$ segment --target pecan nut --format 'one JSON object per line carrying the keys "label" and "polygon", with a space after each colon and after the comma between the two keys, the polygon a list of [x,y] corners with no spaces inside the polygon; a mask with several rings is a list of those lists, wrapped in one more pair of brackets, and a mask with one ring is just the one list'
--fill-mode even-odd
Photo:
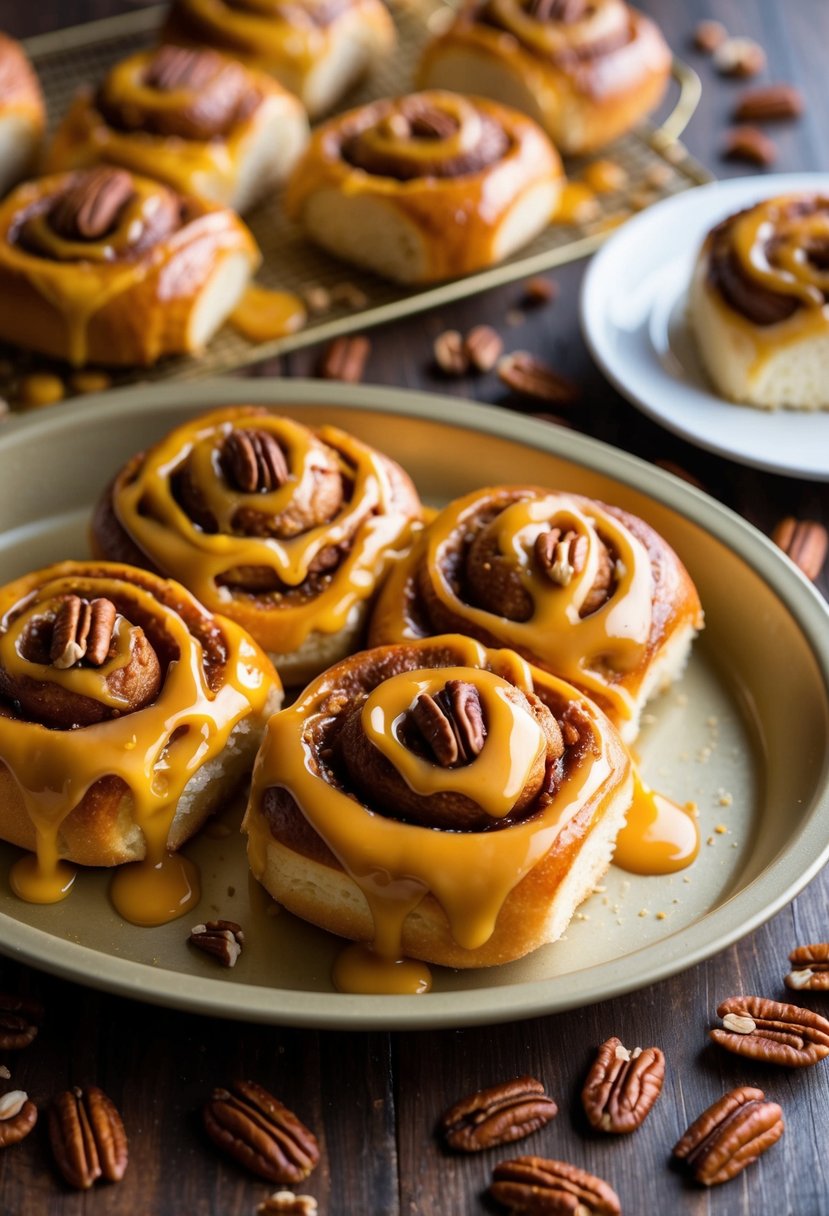
{"label": "pecan nut", "polygon": [[766,1100],[762,1090],[749,1087],[740,1087],[726,1094],[700,1115],[673,1148],[673,1157],[683,1162],[696,1181],[706,1186],[718,1185],[735,1177],[751,1164],[782,1136],[784,1129],[781,1107]]}
{"label": "pecan nut", "polygon": [[724,1028],[710,1030],[710,1038],[734,1053],[767,1062],[792,1067],[804,1067],[815,1063],[829,1053],[829,1021],[813,1011],[755,996],[732,997],[718,1006],[717,1013],[724,1021]]}
{"label": "pecan nut", "polygon": [[403,107],[401,113],[408,122],[411,133],[415,138],[438,140],[444,140],[451,137],[457,131],[457,121],[448,113],[434,106],[424,104],[419,101]]}
{"label": "pecan nut", "polygon": [[575,404],[581,396],[580,388],[572,381],[561,375],[548,365],[528,352],[522,351],[515,351],[501,358],[498,364],[498,375],[502,382],[519,395],[527,396],[548,403],[564,406]]}
{"label": "pecan nut", "polygon": [[744,161],[759,167],[768,167],[776,161],[778,152],[776,143],[763,131],[758,127],[744,124],[730,128],[726,133],[723,141],[722,154],[727,159]]}
{"label": "pecan nut", "polygon": [[447,330],[438,335],[435,339],[433,345],[433,356],[438,367],[446,376],[462,376],[467,372],[469,365],[469,359],[464,347],[464,338],[458,330]]}
{"label": "pecan nut", "polygon": [[766,67],[766,54],[762,46],[753,39],[742,37],[728,37],[715,48],[713,58],[714,66],[724,75],[741,78],[756,76]]}
{"label": "pecan nut", "polygon": [[119,1113],[113,1102],[96,1085],[83,1088],[75,1087],[58,1095],[49,1110],[49,1137],[56,1163],[66,1182],[78,1189],[88,1189],[101,1177],[110,1182],[120,1181],[128,1165],[128,1149],[126,1133]]}
{"label": "pecan nut", "polygon": [[223,1088],[215,1089],[203,1112],[205,1130],[214,1143],[239,1163],[260,1176],[277,1183],[295,1184],[306,1179],[318,1163],[320,1154],[317,1139],[298,1117],[259,1084],[249,1081],[239,1081],[234,1084],[232,1092]]}
{"label": "pecan nut", "polygon": [[411,720],[435,761],[444,768],[469,763],[483,749],[486,733],[479,695],[475,686],[465,681],[451,680],[434,696],[424,692],[419,695],[411,710]]}
{"label": "pecan nut", "polygon": [[463,348],[470,364],[477,372],[488,373],[494,368],[503,351],[503,342],[497,331],[489,325],[479,325],[470,330],[463,342]]}
{"label": "pecan nut", "polygon": [[30,1045],[36,1037],[43,1018],[43,1008],[38,1002],[27,998],[0,993],[0,1051],[19,1050]]}
{"label": "pecan nut", "polygon": [[345,336],[335,339],[324,352],[319,370],[322,378],[343,381],[349,383],[359,383],[362,378],[366,363],[371,350],[371,345],[367,336]]}
{"label": "pecan nut", "polygon": [[589,1122],[597,1130],[618,1134],[632,1133],[643,1123],[661,1093],[665,1074],[665,1056],[657,1047],[626,1049],[617,1037],[611,1037],[600,1047],[595,1061],[589,1073],[582,1092],[582,1103]]}
{"label": "pecan nut", "polygon": [[568,1163],[531,1156],[527,1156],[503,1162],[495,1167],[489,1193],[492,1198],[513,1212],[536,1216],[621,1216],[621,1207],[618,1197],[611,1187],[598,1177]]}
{"label": "pecan nut", "polygon": [[739,121],[758,122],[791,119],[801,115],[804,108],[803,94],[793,85],[785,83],[778,83],[745,90],[738,99],[733,116]]}
{"label": "pecan nut", "polygon": [[102,167],[80,173],[70,187],[57,198],[50,211],[50,224],[58,234],[70,240],[97,240],[110,232],[117,222],[122,210],[133,194],[132,178],[128,172],[120,169]]}
{"label": "pecan nut", "polygon": [[439,1122],[439,1131],[446,1145],[456,1151],[473,1152],[506,1144],[528,1136],[552,1120],[558,1112],[557,1104],[545,1093],[543,1085],[533,1077],[527,1076],[477,1092],[455,1104],[444,1113]]}
{"label": "pecan nut", "polygon": [[252,428],[232,430],[222,443],[220,461],[230,483],[244,493],[255,493],[270,492],[278,489],[288,481],[289,470],[285,456],[279,443],[274,435],[266,431]]}
{"label": "pecan nut", "polygon": [[318,1208],[317,1201],[314,1197],[307,1195],[299,1195],[291,1191],[282,1191],[275,1193],[262,1202],[256,1209],[258,1216],[269,1216],[276,1213],[286,1216],[316,1216]]}
{"label": "pecan nut", "polygon": [[771,538],[810,580],[814,581],[819,575],[824,564],[829,546],[829,533],[821,522],[810,520],[799,520],[792,517],[785,517],[779,521],[772,532]]}
{"label": "pecan nut", "polygon": [[24,1091],[16,1090],[8,1092],[0,1097],[0,1149],[19,1143],[29,1134],[36,1124],[38,1115],[37,1108]]}
{"label": "pecan nut", "polygon": [[223,965],[229,968],[233,967],[241,954],[244,942],[244,933],[237,923],[225,920],[219,920],[196,925],[192,929],[188,940],[190,945],[216,958]]}
{"label": "pecan nut", "polygon": [[584,568],[587,556],[588,542],[586,535],[577,533],[571,530],[564,533],[558,528],[552,528],[539,534],[534,545],[534,555],[542,571],[553,582],[561,586],[568,586],[575,574],[579,574]]}
{"label": "pecan nut", "polygon": [[157,50],[147,68],[144,79],[146,84],[161,91],[170,91],[182,89],[199,90],[212,82],[221,65],[221,60],[213,52],[170,45],[164,45]]}
{"label": "pecan nut", "polygon": [[800,990],[824,991],[829,990],[829,943],[815,943],[795,948],[789,955],[789,960],[792,965],[792,971],[785,976],[785,985],[791,989]]}
{"label": "pecan nut", "polygon": [[53,666],[59,669],[68,669],[83,661],[92,666],[102,666],[108,658],[118,611],[108,598],[97,598],[90,601],[75,595],[70,595],[63,600],[54,618],[50,652],[50,659]]}
{"label": "pecan nut", "polygon": [[720,22],[716,20],[702,20],[695,28],[693,38],[693,44],[696,49],[704,53],[711,54],[728,39],[728,33],[726,27]]}

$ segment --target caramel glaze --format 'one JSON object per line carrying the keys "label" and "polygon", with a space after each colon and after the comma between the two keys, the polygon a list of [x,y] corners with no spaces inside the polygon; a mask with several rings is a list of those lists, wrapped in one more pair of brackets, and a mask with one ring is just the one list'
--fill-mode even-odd
{"label": "caramel glaze", "polygon": [[[477,491],[448,505],[434,520],[403,562],[393,571],[380,596],[370,625],[370,643],[402,642],[455,628],[489,645],[509,645],[530,661],[563,677],[595,698],[617,724],[634,718],[636,696],[656,653],[678,626],[690,620],[698,628],[703,618],[695,589],[676,555],[649,525],[618,508],[576,495],[550,492],[538,487],[506,486]],[[540,567],[534,550],[537,538],[552,527],[575,533],[586,547],[585,567],[564,586],[552,581]],[[598,594],[601,566],[609,559],[613,571],[606,590]]]}
{"label": "caramel glaze", "polygon": [[699,828],[693,813],[693,803],[683,807],[664,795],[652,790],[643,780],[637,766],[634,766],[634,792],[632,805],[625,825],[618,834],[613,863],[626,871],[649,876],[673,873],[689,867],[697,857],[700,845]]}
{"label": "caramel glaze", "polygon": [[[272,718],[257,760],[245,826],[253,875],[266,880],[268,840],[274,840],[295,853],[347,874],[366,899],[374,926],[371,942],[348,948],[335,965],[335,984],[348,991],[425,992],[428,981],[425,970],[405,958],[407,949],[428,960],[437,949],[418,940],[417,909],[440,907],[446,926],[439,960],[466,967],[517,957],[544,940],[537,923],[569,868],[583,840],[608,803],[630,779],[630,760],[611,726],[594,705],[562,681],[533,668],[512,651],[489,651],[473,640],[455,635],[369,651],[340,663],[311,684],[295,704]],[[487,734],[477,757],[459,767],[441,768],[405,743],[405,718],[420,693],[435,691],[454,678],[472,685],[480,697]],[[424,798],[461,793],[486,813],[486,827],[462,831],[449,808],[440,828],[400,819],[369,795],[355,796],[342,735],[355,713],[377,755],[375,764]],[[547,754],[544,776],[529,804],[514,809],[540,755]],[[540,721],[555,717],[560,745],[551,747]],[[330,928],[324,911],[304,908],[299,913]],[[334,930],[349,935],[347,922]],[[528,916],[537,918],[532,930],[527,927]]]}
{"label": "caramel glaze", "polygon": [[303,301],[293,293],[269,289],[253,283],[246,290],[241,300],[229,317],[228,322],[235,330],[248,340],[255,343],[267,342],[295,332],[304,326],[306,319],[306,310]]}
{"label": "caramel glaze", "polygon": [[[398,466],[359,440],[328,426],[315,433],[298,423],[255,407],[230,407],[200,417],[176,429],[148,453],[135,457],[118,475],[96,511],[93,527],[95,547],[104,555],[152,566],[181,580],[210,610],[222,612],[243,625],[272,654],[297,651],[312,633],[335,634],[348,625],[408,544],[420,517],[420,505],[410,481]],[[262,430],[276,438],[290,471],[284,484],[268,493],[238,491],[223,472],[219,452],[232,430]],[[186,496],[190,514],[182,499],[182,477],[191,490]]]}
{"label": "caramel glaze", "polygon": [[[261,712],[277,678],[269,662],[244,632],[231,622],[211,617],[182,587],[149,574],[116,564],[64,562],[20,579],[0,590],[0,752],[4,806],[0,811],[3,835],[14,842],[33,841],[34,857],[25,857],[13,868],[12,887],[23,899],[49,903],[66,895],[72,874],[65,854],[109,865],[124,859],[116,833],[129,832],[126,816],[143,835],[144,860],[119,870],[111,892],[118,911],[134,923],[157,924],[185,912],[198,898],[198,875],[189,861],[167,855],[168,838],[180,796],[193,775],[223,750],[234,727],[252,712]],[[43,655],[37,638],[50,628],[58,607],[70,595],[111,600],[118,612],[109,656],[100,667],[56,667]],[[146,668],[148,646],[159,674],[158,683],[138,696],[135,681]]]}
{"label": "caramel glaze", "polygon": [[709,234],[704,245],[702,263],[710,302],[732,323],[738,323],[742,334],[755,350],[753,374],[759,373],[769,358],[787,344],[829,334],[829,197],[807,194],[772,197],[725,220]]}

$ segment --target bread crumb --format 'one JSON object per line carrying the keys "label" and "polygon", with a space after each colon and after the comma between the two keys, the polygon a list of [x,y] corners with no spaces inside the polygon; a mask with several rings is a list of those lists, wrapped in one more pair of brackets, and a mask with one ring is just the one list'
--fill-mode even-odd
{"label": "bread crumb", "polygon": [[656,919],[662,921],[660,920],[665,920],[667,915],[664,911],[661,911],[656,914]]}
{"label": "bread crumb", "polygon": [[706,843],[706,844],[710,846],[714,844],[715,840],[713,835],[712,835],[707,838]]}
{"label": "bread crumb", "polygon": [[727,826],[722,824],[715,825],[715,832],[720,835],[725,834],[728,832]]}
{"label": "bread crumb", "polygon": [[720,791],[718,798],[718,805],[725,807],[730,807],[733,803],[733,795],[725,791]]}
{"label": "bread crumb", "polygon": [[639,911],[638,915],[641,919],[650,915],[650,911],[644,908]]}

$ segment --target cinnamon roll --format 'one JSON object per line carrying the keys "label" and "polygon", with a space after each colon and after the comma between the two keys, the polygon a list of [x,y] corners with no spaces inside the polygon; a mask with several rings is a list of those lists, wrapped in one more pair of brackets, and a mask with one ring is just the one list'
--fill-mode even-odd
{"label": "cinnamon roll", "polygon": [[22,47],[13,39],[0,32],[0,194],[5,194],[8,189],[30,173],[36,163],[45,125],[45,108],[38,79]]}
{"label": "cinnamon roll", "polygon": [[642,705],[682,670],[693,638],[703,622],[701,606],[691,578],[670,546],[644,521],[618,508],[581,496],[530,486],[504,486],[479,490],[451,503],[435,518],[384,587],[370,625],[369,640],[373,646],[456,630],[477,638],[486,645],[508,645],[540,667],[572,682],[597,702],[619,728],[626,742],[635,737]]}
{"label": "cinnamon roll", "polygon": [[575,910],[606,869],[632,794],[631,767],[625,747],[604,713],[572,686],[535,668],[510,650],[488,650],[469,638],[453,635],[367,650],[331,668],[309,686],[292,707],[272,717],[257,760],[245,822],[252,873],[282,905],[308,921],[365,945],[348,949],[335,965],[335,985],[349,991],[425,991],[429,974],[405,957],[453,967],[482,967],[514,960],[561,935]]}
{"label": "cinnamon roll", "polygon": [[259,261],[259,252],[247,228],[232,212],[177,193],[160,184],[119,169],[103,167],[42,178],[18,187],[0,206],[0,338],[80,366],[88,362],[110,365],[151,364],[166,355],[200,351],[238,301]]}
{"label": "cinnamon roll", "polygon": [[808,410],[829,409],[829,195],[802,193],[770,198],[724,220],[707,235],[697,260],[690,296],[690,318],[702,361],[718,392],[736,402],[766,409],[784,407]]}
{"label": "cinnamon roll", "polygon": [[436,91],[371,103],[333,119],[317,130],[287,186],[286,209],[311,239],[339,257],[403,283],[433,282],[478,270],[499,261],[536,235],[550,220],[563,183],[560,159],[540,129],[517,112],[481,99]]}
{"label": "cinnamon roll", "polygon": [[419,87],[447,88],[482,95],[515,107],[538,121],[562,153],[578,155],[594,151],[627,132],[659,104],[667,88],[672,55],[655,23],[622,0],[469,0],[448,30],[427,45],[418,70]]}
{"label": "cinnamon roll", "polygon": [[64,562],[21,578],[0,589],[0,838],[35,853],[14,865],[11,884],[18,894],[37,903],[61,899],[74,875],[67,862],[90,866],[118,866],[135,860],[140,864],[118,873],[115,904],[132,921],[154,924],[187,910],[177,900],[197,891],[197,880],[184,861],[167,855],[195,833],[251,766],[267,717],[281,705],[281,686],[267,657],[236,624],[210,615],[181,585],[126,565],[93,562]]}
{"label": "cinnamon roll", "polygon": [[113,67],[97,90],[85,89],[76,98],[57,131],[46,158],[47,171],[85,168],[102,163],[117,165],[161,181],[184,194],[192,194],[242,213],[273,192],[286,179],[308,138],[308,123],[300,102],[266,74],[246,67],[215,51],[166,45],[154,50],[137,52]]}
{"label": "cinnamon roll", "polygon": [[395,27],[382,0],[174,0],[165,28],[165,38],[171,42],[214,47],[273,76],[299,98],[312,118],[329,111],[377,60],[390,54],[396,42]]}
{"label": "cinnamon roll", "polygon": [[332,426],[314,430],[258,407],[230,407],[199,417],[174,430],[149,452],[137,455],[118,473],[99,503],[93,519],[93,546],[99,555],[150,567],[183,582],[207,607],[241,623],[271,655],[285,683],[300,683],[357,647],[371,602],[383,576],[410,543],[413,529],[421,518],[421,505],[411,481],[397,464],[359,440]]}

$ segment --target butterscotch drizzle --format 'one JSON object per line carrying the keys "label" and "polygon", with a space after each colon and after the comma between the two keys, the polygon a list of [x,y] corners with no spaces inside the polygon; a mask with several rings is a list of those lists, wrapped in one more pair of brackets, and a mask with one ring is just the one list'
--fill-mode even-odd
{"label": "butterscotch drizzle", "polygon": [[625,825],[619,833],[614,854],[614,864],[627,871],[642,875],[653,876],[677,872],[690,866],[698,854],[700,841],[698,824],[687,807],[680,806],[670,798],[651,789],[643,780],[637,766],[634,766],[634,796]]}

